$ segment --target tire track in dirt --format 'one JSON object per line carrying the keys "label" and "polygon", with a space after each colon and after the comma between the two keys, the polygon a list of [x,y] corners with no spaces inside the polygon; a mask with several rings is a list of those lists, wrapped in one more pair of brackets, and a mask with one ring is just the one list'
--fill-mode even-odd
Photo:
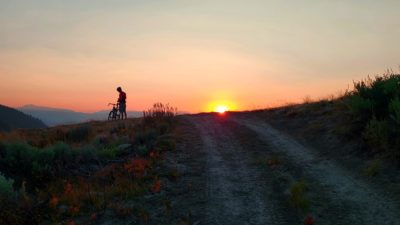
{"label": "tire track in dirt", "polygon": [[[348,208],[349,219],[348,224],[357,225],[396,225],[400,224],[399,219],[400,212],[395,203],[376,190],[372,188],[366,183],[361,180],[354,178],[351,174],[340,167],[330,160],[326,159],[322,159],[315,154],[312,150],[302,145],[290,137],[278,131],[265,122],[259,119],[237,116],[232,119],[238,123],[256,132],[259,139],[267,143],[272,147],[272,151],[285,154],[293,164],[300,165],[304,173],[308,176],[317,181],[328,190],[328,196],[332,201],[347,202],[342,205],[352,204]],[[333,222],[336,218],[331,218]]]}
{"label": "tire track in dirt", "polygon": [[275,209],[273,200],[267,201],[264,198],[262,193],[268,191],[272,192],[272,187],[268,186],[260,179],[261,175],[259,170],[250,164],[254,159],[252,155],[238,143],[232,131],[221,123],[216,115],[201,115],[187,117],[198,130],[203,143],[201,149],[206,155],[206,189],[205,220],[200,224],[222,224],[226,225],[267,224],[286,224]]}

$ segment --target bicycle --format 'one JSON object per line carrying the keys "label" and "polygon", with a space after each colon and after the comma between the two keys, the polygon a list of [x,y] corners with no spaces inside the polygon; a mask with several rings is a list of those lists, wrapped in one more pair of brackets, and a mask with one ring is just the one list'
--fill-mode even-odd
{"label": "bicycle", "polygon": [[119,120],[121,117],[119,110],[119,104],[109,103],[108,106],[112,105],[113,107],[111,111],[110,111],[108,116],[108,120]]}

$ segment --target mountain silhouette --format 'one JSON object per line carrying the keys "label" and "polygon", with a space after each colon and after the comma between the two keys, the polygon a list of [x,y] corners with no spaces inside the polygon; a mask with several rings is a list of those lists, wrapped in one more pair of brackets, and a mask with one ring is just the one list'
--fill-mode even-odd
{"label": "mountain silhouette", "polygon": [[45,128],[46,126],[42,121],[30,115],[28,115],[22,112],[10,107],[2,105],[0,105],[0,130],[3,131],[9,131],[18,128]]}
{"label": "mountain silhouette", "polygon": [[[29,104],[31,105],[27,105],[17,108],[21,111],[27,114],[38,118],[43,121],[46,125],[50,126],[54,126],[64,124],[69,124],[85,122],[92,120],[103,120],[107,119],[110,110],[104,110],[92,113],[84,113],[66,109],[46,107],[44,106],[40,106]],[[127,111],[128,117],[133,118],[142,116],[142,112],[136,111]]]}

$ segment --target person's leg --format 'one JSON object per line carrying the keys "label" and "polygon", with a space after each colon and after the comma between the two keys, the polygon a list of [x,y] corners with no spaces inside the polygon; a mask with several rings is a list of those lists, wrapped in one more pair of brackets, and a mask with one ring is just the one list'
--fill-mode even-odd
{"label": "person's leg", "polygon": [[120,107],[119,105],[121,119],[124,119],[124,114],[126,118],[126,104],[124,103],[120,103]]}
{"label": "person's leg", "polygon": [[125,119],[127,119],[126,107],[126,103],[123,104],[123,109],[122,116],[125,115]]}

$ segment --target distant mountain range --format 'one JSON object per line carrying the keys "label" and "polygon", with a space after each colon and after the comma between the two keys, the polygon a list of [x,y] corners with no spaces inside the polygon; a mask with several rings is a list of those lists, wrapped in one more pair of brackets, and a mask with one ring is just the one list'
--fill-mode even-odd
{"label": "distant mountain range", "polygon": [[[54,126],[64,124],[80,123],[92,120],[106,120],[108,116],[109,110],[104,110],[92,113],[88,113],[78,112],[66,109],[53,108],[41,106],[31,105],[27,105],[17,108],[17,109],[26,114],[30,115],[39,119],[43,121],[46,125],[50,126]],[[134,118],[142,116],[142,112],[136,111],[127,111],[128,117]]]}
{"label": "distant mountain range", "polygon": [[3,131],[7,131],[18,128],[44,128],[47,126],[40,120],[15,109],[2,105],[0,105],[0,130]]}

